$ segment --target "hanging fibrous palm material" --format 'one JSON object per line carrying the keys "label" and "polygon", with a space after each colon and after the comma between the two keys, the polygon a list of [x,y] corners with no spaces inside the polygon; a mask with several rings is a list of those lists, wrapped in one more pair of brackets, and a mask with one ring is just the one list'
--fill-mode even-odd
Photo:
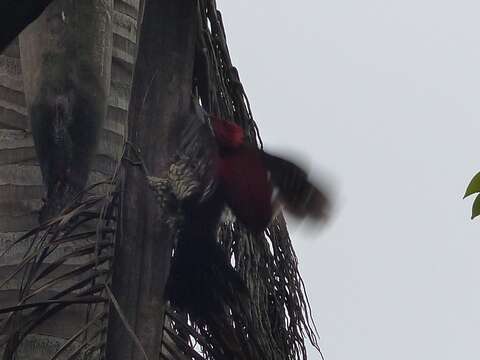
{"label": "hanging fibrous palm material", "polygon": [[[282,215],[270,222],[273,209],[262,209],[254,206],[269,203],[257,198],[269,193],[263,189],[269,176],[278,181],[286,168],[292,173],[293,183],[276,183],[280,187],[294,188],[296,196],[283,199],[288,208],[299,215],[313,214],[318,218],[323,218],[328,202],[324,195],[310,185],[304,172],[291,163],[254,149],[262,145],[247,99],[235,68],[231,64],[221,17],[213,0],[199,0],[198,5],[199,27],[194,75],[194,88],[205,113],[215,114],[210,121],[218,150],[205,153],[205,148],[211,146],[203,133],[209,131],[196,129],[200,138],[192,142],[204,144],[203,158],[211,159],[218,164],[224,162],[222,169],[228,173],[213,186],[201,182],[204,200],[175,192],[177,198],[182,198],[183,227],[180,231],[167,289],[172,303],[178,310],[186,311],[194,327],[217,348],[221,348],[225,359],[306,359],[305,337],[318,349],[316,334],[302,280],[298,271],[297,261]],[[188,151],[183,160],[188,169],[202,164]],[[225,209],[217,238],[215,229],[225,202],[234,212]],[[225,141],[234,148],[241,146],[241,150],[222,152],[221,147],[225,148]],[[218,359],[208,348],[204,350],[206,358]],[[208,121],[196,109],[197,122]],[[258,169],[265,177],[251,177]],[[183,184],[187,175],[183,169],[181,179]],[[245,207],[250,194],[251,208]],[[205,175],[209,171],[195,169]],[[222,120],[231,119],[233,124]],[[268,230],[262,231],[269,222]],[[236,271],[231,266],[232,261]]]}
{"label": "hanging fibrous palm material", "polygon": [[119,190],[109,191],[116,182],[115,176],[113,181],[92,185],[58,216],[30,231],[15,241],[0,254],[1,259],[17,246],[23,243],[29,244],[22,260],[0,285],[0,290],[7,288],[11,282],[20,281],[20,289],[16,300],[12,298],[12,304],[0,308],[0,351],[3,360],[23,357],[21,345],[27,338],[33,336],[37,330],[53,319],[61,312],[75,308],[74,314],[84,320],[79,324],[75,323],[75,315],[71,320],[73,329],[67,328],[63,330],[64,343],[59,345],[53,354],[47,354],[45,359],[76,359],[81,358],[96,359],[100,357],[105,338],[109,298],[106,286],[111,276],[118,201]]}
{"label": "hanging fibrous palm material", "polygon": [[[213,132],[206,125],[207,119],[200,114],[189,118],[194,129],[189,131],[196,136],[191,137],[188,132],[183,134],[181,142],[191,146],[180,146],[182,156],[170,167],[168,187],[164,186],[166,182],[154,181],[156,189],[162,188],[159,194],[166,192],[172,194],[180,203],[181,220],[177,227],[177,245],[167,287],[167,294],[173,306],[187,312],[195,322],[204,325],[213,338],[224,342],[219,345],[226,351],[236,347],[242,349],[242,353],[249,358],[255,358],[263,354],[273,354],[270,349],[264,349],[259,345],[263,335],[253,330],[251,300],[244,281],[232,267],[230,258],[217,240],[217,231],[222,212],[228,207],[240,225],[235,231],[247,231],[259,241],[265,241],[262,235],[276,213],[276,207],[282,204],[291,213],[300,217],[310,216],[318,220],[323,220],[329,207],[325,194],[309,181],[304,171],[289,161],[273,156],[245,141],[243,129],[236,124],[213,117],[211,123]],[[245,323],[245,334],[258,348],[248,349],[242,342],[242,334],[231,333],[237,327],[241,318]],[[237,346],[232,346],[232,339],[239,340]],[[226,358],[236,358],[234,352]]]}

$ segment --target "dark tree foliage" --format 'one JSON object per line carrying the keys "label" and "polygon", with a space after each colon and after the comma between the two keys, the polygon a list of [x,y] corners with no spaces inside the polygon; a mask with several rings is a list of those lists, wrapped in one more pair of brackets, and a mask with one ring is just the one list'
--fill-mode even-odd
{"label": "dark tree foliage", "polygon": [[45,9],[53,0],[4,0],[0,2],[0,52],[2,52],[14,39],[21,31],[42,14]]}

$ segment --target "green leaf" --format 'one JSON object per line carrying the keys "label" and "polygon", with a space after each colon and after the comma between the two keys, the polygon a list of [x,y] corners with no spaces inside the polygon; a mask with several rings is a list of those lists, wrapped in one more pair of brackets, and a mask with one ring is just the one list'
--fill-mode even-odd
{"label": "green leaf", "polygon": [[464,198],[475,193],[480,193],[480,172],[476,174],[470,182],[467,188],[465,193]]}
{"label": "green leaf", "polygon": [[471,219],[473,219],[478,216],[480,215],[480,195],[477,195],[476,199],[474,201],[472,208],[472,214]]}

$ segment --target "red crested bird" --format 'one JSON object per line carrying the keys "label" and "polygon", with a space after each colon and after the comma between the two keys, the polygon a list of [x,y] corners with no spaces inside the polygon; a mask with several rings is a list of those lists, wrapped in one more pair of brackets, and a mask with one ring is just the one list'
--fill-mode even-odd
{"label": "red crested bird", "polygon": [[190,187],[180,184],[184,182],[192,182],[192,174],[201,189],[188,197],[180,196],[183,216],[183,223],[178,232],[177,245],[167,286],[167,295],[173,305],[188,312],[196,318],[212,326],[221,312],[225,311],[225,305],[242,309],[249,292],[240,276],[233,268],[229,258],[217,240],[218,225],[224,209],[227,205],[239,221],[250,231],[257,234],[264,231],[281,206],[294,215],[301,218],[308,217],[319,220],[325,219],[328,214],[329,202],[326,192],[320,189],[309,180],[306,172],[290,161],[274,156],[246,142],[245,133],[239,125],[215,116],[210,117],[210,128],[200,119],[205,116],[198,111],[187,120],[186,130],[182,137],[180,147],[180,164],[186,168],[174,181],[178,183],[175,187],[184,189]]}
{"label": "red crested bird", "polygon": [[320,189],[310,181],[306,172],[291,161],[272,155],[252,145],[246,143],[243,129],[235,123],[224,120],[214,116],[212,120],[212,126],[218,149],[218,162],[217,166],[218,186],[223,193],[225,201],[237,218],[252,232],[261,232],[266,228],[279,209],[283,207],[294,216],[301,218],[310,217],[317,220],[325,220],[329,210],[329,201],[325,191]]}

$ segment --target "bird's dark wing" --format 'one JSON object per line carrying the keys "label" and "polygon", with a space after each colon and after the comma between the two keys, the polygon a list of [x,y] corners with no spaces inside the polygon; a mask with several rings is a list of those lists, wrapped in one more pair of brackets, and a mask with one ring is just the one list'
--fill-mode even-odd
{"label": "bird's dark wing", "polygon": [[327,194],[327,191],[315,185],[309,180],[308,175],[305,171],[291,161],[263,152],[263,158],[265,165],[270,173],[272,183],[277,190],[279,198],[286,210],[292,214],[300,218],[309,217],[319,220],[324,220],[328,217],[330,208],[330,200]]}

